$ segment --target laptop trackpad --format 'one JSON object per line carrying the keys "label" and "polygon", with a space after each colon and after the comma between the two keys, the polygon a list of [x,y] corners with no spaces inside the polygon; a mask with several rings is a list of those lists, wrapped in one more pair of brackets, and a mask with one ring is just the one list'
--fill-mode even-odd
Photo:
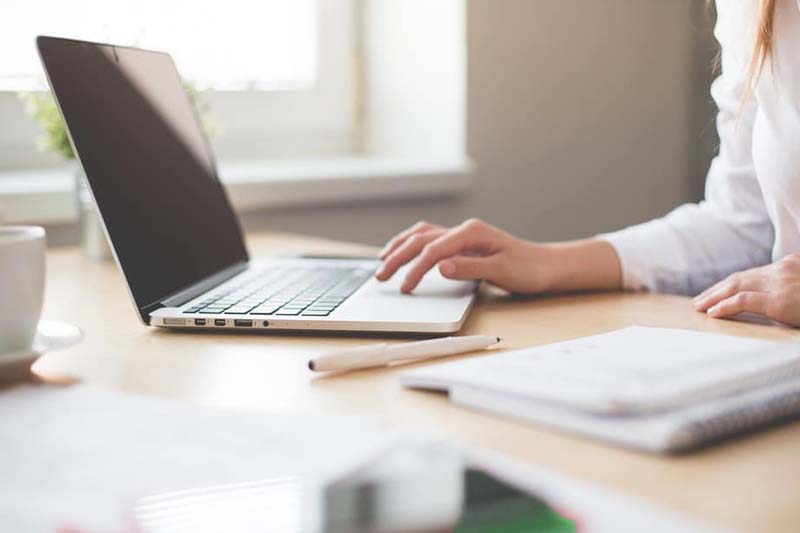
{"label": "laptop trackpad", "polygon": [[452,323],[460,320],[471,303],[477,284],[473,282],[455,281],[444,278],[437,270],[433,270],[426,275],[416,289],[410,295],[399,292],[406,271],[402,269],[388,282],[380,282],[373,278],[368,281],[363,288],[345,302],[333,316],[342,320],[368,320],[410,322]]}
{"label": "laptop trackpad", "polygon": [[381,282],[374,280],[365,287],[365,291],[372,295],[378,295],[382,297],[394,297],[408,300],[413,297],[438,299],[447,298],[459,298],[470,295],[475,291],[476,283],[468,281],[459,281],[449,280],[443,277],[436,267],[428,272],[410,295],[401,293],[400,288],[409,267],[407,266],[400,269],[389,281]]}

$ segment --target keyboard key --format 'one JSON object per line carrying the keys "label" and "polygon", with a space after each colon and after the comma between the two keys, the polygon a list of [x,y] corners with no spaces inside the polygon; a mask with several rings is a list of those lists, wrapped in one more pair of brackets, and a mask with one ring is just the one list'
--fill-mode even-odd
{"label": "keyboard key", "polygon": [[304,310],[307,306],[297,305],[288,305],[283,307],[279,310],[294,311],[300,311]]}
{"label": "keyboard key", "polygon": [[299,315],[302,311],[302,309],[284,309],[286,308],[278,310],[276,314],[276,315],[289,316],[294,316]]}
{"label": "keyboard key", "polygon": [[315,304],[311,306],[310,305],[309,309],[320,310],[331,310],[339,306],[334,305],[318,304],[317,304]]}
{"label": "keyboard key", "polygon": [[226,310],[224,314],[247,314],[254,307],[249,305],[244,306],[234,306]]}
{"label": "keyboard key", "polygon": [[279,308],[279,306],[259,306],[252,310],[249,314],[258,315],[270,315],[275,313]]}
{"label": "keyboard key", "polygon": [[314,316],[318,317],[327,316],[333,311],[331,310],[326,311],[318,310],[307,310],[302,313],[302,316]]}

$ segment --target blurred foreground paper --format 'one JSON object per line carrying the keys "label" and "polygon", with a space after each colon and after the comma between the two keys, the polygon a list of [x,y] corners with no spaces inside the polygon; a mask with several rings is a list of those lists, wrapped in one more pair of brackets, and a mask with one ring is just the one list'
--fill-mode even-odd
{"label": "blurred foreground paper", "polygon": [[562,532],[646,531],[652,533],[679,531],[720,531],[715,528],[619,493],[483,450],[466,450],[427,435],[385,431],[366,418],[245,414],[205,409],[174,401],[128,395],[82,386],[64,388],[26,385],[0,391],[0,531],[80,533],[256,532],[452,531],[471,533],[502,530],[551,533]]}
{"label": "blurred foreground paper", "polygon": [[[64,388],[26,385],[0,391],[0,522],[4,531],[51,531],[72,529],[82,531],[137,531],[132,515],[136,502],[148,495],[206,486],[267,480],[321,480],[341,474],[388,445],[397,435],[381,431],[365,418],[349,417],[293,416],[235,413],[205,409],[173,401],[134,396],[82,386]],[[293,509],[282,506],[264,512],[301,513],[299,502]],[[291,524],[297,517],[284,517]]]}

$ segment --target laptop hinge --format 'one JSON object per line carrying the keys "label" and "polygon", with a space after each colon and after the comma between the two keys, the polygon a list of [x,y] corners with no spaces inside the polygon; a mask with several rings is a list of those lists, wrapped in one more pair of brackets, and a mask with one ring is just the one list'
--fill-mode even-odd
{"label": "laptop hinge", "polygon": [[158,307],[178,307],[226,281],[230,279],[248,268],[248,262],[244,261],[231,266],[196,283],[187,288],[167,297],[160,302]]}
{"label": "laptop hinge", "polygon": [[147,325],[150,325],[150,314],[154,311],[160,308],[164,307],[164,304],[158,303],[151,304],[140,309],[140,314],[142,318]]}

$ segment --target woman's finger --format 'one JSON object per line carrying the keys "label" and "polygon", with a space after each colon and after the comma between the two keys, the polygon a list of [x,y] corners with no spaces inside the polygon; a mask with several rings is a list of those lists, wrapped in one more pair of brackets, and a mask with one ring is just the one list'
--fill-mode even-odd
{"label": "woman's finger", "polygon": [[711,316],[717,318],[725,317],[745,312],[749,312],[766,316],[771,295],[764,292],[742,291],[725,299],[708,309],[707,313]]}
{"label": "woman's finger", "polygon": [[737,274],[727,278],[693,300],[694,307],[699,311],[704,312],[718,303],[736,294],[744,291],[763,292],[767,290],[767,279],[761,276]]}
{"label": "woman's finger", "polygon": [[705,299],[720,288],[723,284],[727,282],[729,278],[725,278],[724,280],[720,281],[709,287],[694,297],[693,301],[696,303],[701,301]]}
{"label": "woman's finger", "polygon": [[768,273],[764,270],[769,268],[770,265],[763,267],[758,267],[745,270],[735,273],[727,277],[708,288],[695,297],[694,300],[698,301],[706,298],[734,279],[743,278],[764,278],[768,276]]}
{"label": "woman's finger", "polygon": [[456,280],[487,280],[491,281],[493,276],[497,274],[497,255],[485,256],[487,257],[467,256],[455,256],[442,260],[439,264],[440,273],[446,278]]}
{"label": "woman's finger", "polygon": [[415,234],[442,228],[438,226],[425,221],[420,221],[396,235],[390,240],[378,254],[379,259],[383,259],[405,242],[410,237]]}
{"label": "woman's finger", "polygon": [[397,270],[421,253],[425,246],[429,243],[442,236],[447,231],[443,229],[436,229],[425,232],[416,233],[410,236],[384,259],[384,263],[376,273],[375,276],[380,281],[385,281],[391,278]]}
{"label": "woman's finger", "polygon": [[401,292],[410,293],[418,284],[424,275],[440,261],[460,253],[473,246],[480,237],[482,229],[477,224],[466,223],[446,233],[427,245],[417,258],[409,270],[401,286]]}

